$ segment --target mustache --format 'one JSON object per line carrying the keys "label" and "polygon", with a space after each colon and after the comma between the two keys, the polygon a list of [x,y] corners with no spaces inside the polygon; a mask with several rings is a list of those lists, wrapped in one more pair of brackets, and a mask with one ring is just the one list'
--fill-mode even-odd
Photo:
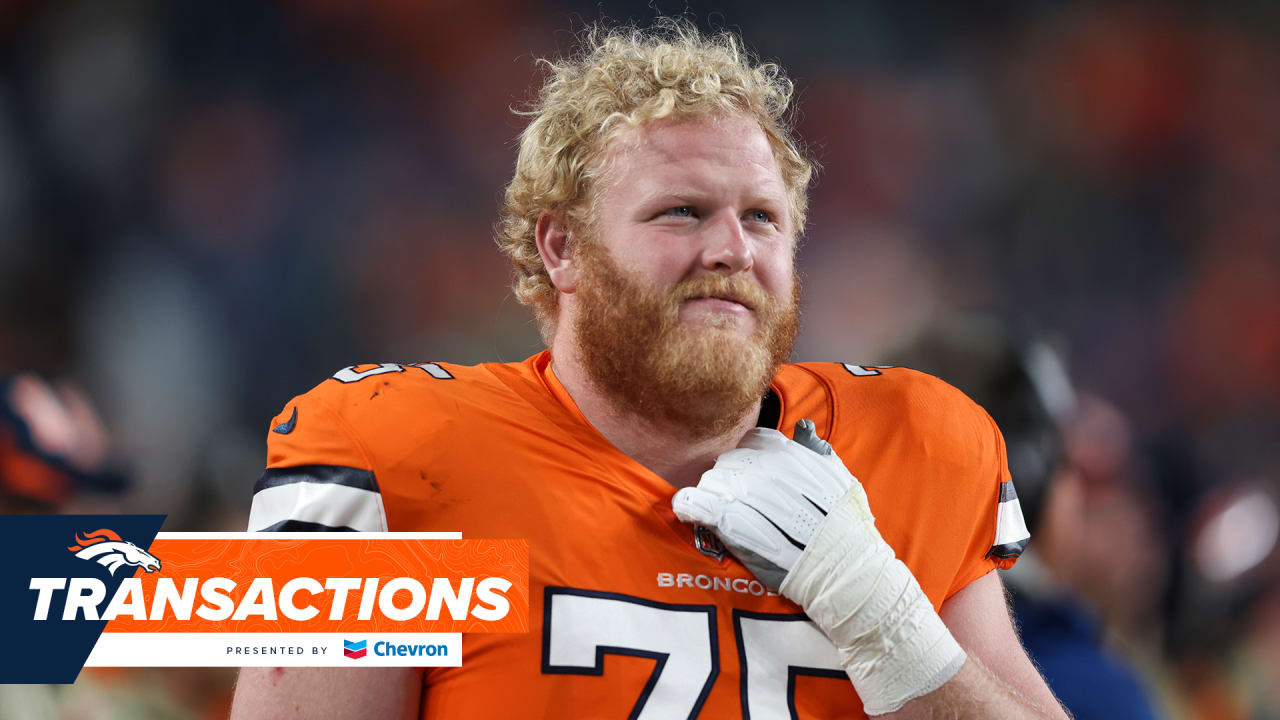
{"label": "mustache", "polygon": [[754,311],[767,307],[771,301],[771,297],[759,284],[739,275],[732,276],[708,275],[690,279],[677,285],[672,292],[673,299],[678,303],[697,298],[712,297],[736,302]]}

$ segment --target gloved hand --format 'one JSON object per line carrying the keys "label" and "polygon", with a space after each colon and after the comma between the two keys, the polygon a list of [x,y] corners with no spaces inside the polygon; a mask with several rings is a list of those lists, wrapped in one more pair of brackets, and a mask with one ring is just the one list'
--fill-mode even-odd
{"label": "gloved hand", "polygon": [[776,430],[759,428],[749,431],[737,449],[722,454],[696,487],[680,489],[673,499],[673,510],[681,520],[711,527],[724,544],[767,586],[799,604],[838,649],[843,664],[870,716],[895,711],[908,701],[937,689],[958,671],[966,657],[908,569],[876,530],[864,489],[826,442],[817,437],[811,420],[797,422],[794,441]]}
{"label": "gloved hand", "polygon": [[680,489],[673,500],[673,509],[681,520],[711,527],[734,553],[770,590],[778,591],[784,579],[831,510],[853,487],[861,488],[826,442],[817,437],[812,422],[804,419],[796,424],[794,442],[776,430],[759,428],[751,429],[737,449],[721,454],[713,468],[704,473],[697,487]]}

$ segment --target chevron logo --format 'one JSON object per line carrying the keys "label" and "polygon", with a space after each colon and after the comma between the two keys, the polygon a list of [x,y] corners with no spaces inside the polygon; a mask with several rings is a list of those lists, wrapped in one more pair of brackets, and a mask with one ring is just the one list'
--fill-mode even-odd
{"label": "chevron logo", "polygon": [[363,639],[357,642],[344,639],[344,656],[350,659],[359,659],[364,657],[367,653],[367,641]]}

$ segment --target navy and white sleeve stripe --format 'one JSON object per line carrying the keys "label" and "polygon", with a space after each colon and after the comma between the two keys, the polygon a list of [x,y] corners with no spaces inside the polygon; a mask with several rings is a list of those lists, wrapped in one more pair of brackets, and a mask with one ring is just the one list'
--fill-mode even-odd
{"label": "navy and white sleeve stripe", "polygon": [[1019,556],[1028,544],[1030,537],[1013,482],[1001,482],[997,513],[995,541],[987,556],[1003,559],[1015,558]]}
{"label": "navy and white sleeve stripe", "polygon": [[374,474],[370,471],[351,467],[331,465],[308,465],[267,469],[255,484],[249,522],[249,531],[343,531],[374,532],[387,530],[385,509]]}

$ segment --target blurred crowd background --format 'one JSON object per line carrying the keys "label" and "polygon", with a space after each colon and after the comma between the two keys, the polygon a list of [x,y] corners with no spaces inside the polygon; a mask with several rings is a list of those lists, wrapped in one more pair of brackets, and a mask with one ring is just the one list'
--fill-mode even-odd
{"label": "blurred crowd background", "polygon": [[[0,432],[0,478],[7,510],[166,512],[168,531],[244,529],[253,482],[264,464],[266,423],[292,397],[354,362],[517,361],[541,348],[531,315],[514,301],[490,230],[514,162],[518,115],[539,76],[535,59],[565,51],[586,23],[685,13],[703,27],[738,30],[761,56],[779,60],[797,82],[798,130],[821,165],[800,260],[807,302],[797,359],[880,364],[924,335],[982,324],[1019,348],[1051,353],[1065,374],[1049,416],[1061,441],[1042,563],[1088,612],[1102,648],[1134,674],[1159,718],[1280,718],[1280,611],[1277,492],[1280,487],[1280,4],[1269,2],[724,3],[402,0],[127,2],[10,0],[0,4],[0,376],[6,396]],[[224,717],[234,674],[223,670],[84,671],[78,684],[25,700],[62,717]]]}

